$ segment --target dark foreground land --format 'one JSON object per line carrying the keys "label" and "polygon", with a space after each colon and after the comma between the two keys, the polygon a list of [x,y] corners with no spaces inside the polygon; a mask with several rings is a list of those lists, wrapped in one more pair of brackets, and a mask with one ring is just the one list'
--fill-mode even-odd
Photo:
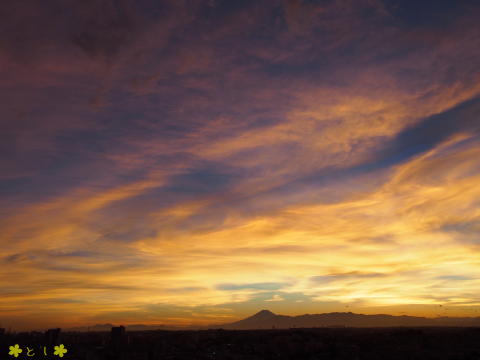
{"label": "dark foreground land", "polygon": [[[62,359],[83,360],[116,359],[123,360],[192,359],[290,359],[325,359],[398,360],[421,359],[480,360],[480,328],[315,328],[313,329],[265,330],[214,330],[192,331],[141,331],[121,333],[99,332],[79,333],[69,332],[57,334],[53,337],[39,332],[0,335],[1,360],[15,357],[8,355],[8,347],[18,343],[24,350],[17,359],[61,359],[50,351],[50,355],[44,357],[43,350],[44,345],[64,344],[68,351]],[[34,357],[27,357],[26,346],[37,349]]]}

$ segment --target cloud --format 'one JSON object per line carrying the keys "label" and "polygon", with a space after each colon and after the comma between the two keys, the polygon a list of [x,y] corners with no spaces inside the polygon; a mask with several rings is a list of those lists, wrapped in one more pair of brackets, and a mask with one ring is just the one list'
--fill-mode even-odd
{"label": "cloud", "polygon": [[215,287],[218,288],[216,289],[229,291],[230,290],[278,290],[285,287],[289,285],[290,284],[284,283],[251,283],[249,284],[220,284]]}
{"label": "cloud", "polygon": [[351,279],[355,280],[358,279],[383,277],[388,276],[388,274],[378,273],[363,273],[356,271],[346,273],[332,274],[311,277],[311,281],[315,283],[327,283],[333,281],[344,279]]}
{"label": "cloud", "polygon": [[378,159],[374,162],[381,165],[384,159],[390,162],[390,165],[395,164],[395,161],[401,161],[407,159],[412,156],[423,153],[431,149],[443,141],[455,134],[477,134],[480,129],[476,116],[480,108],[480,98],[473,98],[445,112],[431,116],[421,121],[397,135],[396,137],[382,153],[385,154],[383,159]]}
{"label": "cloud", "polygon": [[268,299],[264,301],[271,302],[284,301],[284,300],[280,295],[276,294],[270,299]]}
{"label": "cloud", "polygon": [[139,25],[135,23],[133,15],[133,7],[131,3],[126,1],[115,2],[105,1],[95,3],[85,4],[83,11],[88,17],[85,18],[84,23],[80,23],[77,29],[73,30],[70,36],[72,43],[79,48],[89,56],[93,57],[100,56],[111,57],[117,55],[118,51],[130,42],[132,36],[134,27]]}
{"label": "cloud", "polygon": [[462,281],[475,280],[475,279],[470,277],[457,275],[444,275],[446,276],[441,276],[437,278],[443,280],[447,280]]}
{"label": "cloud", "polygon": [[[1,110],[0,241],[3,250],[0,286],[6,295],[0,301],[10,320],[28,328],[28,318],[40,325],[67,313],[72,326],[95,319],[140,319],[203,323],[243,317],[268,306],[281,313],[336,311],[346,308],[367,313],[382,308],[431,316],[441,303],[451,303],[455,314],[469,315],[478,299],[478,265],[479,149],[480,31],[477,6],[469,1],[409,4],[392,1],[281,1],[266,2],[100,1],[35,3],[28,1],[0,5],[7,17],[0,23],[0,94],[5,103]],[[81,309],[61,299],[81,300]]]}

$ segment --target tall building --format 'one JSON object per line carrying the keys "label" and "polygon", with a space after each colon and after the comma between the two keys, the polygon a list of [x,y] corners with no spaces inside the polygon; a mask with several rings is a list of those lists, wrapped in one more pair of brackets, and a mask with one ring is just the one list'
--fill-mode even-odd
{"label": "tall building", "polygon": [[53,346],[61,344],[60,343],[60,337],[61,329],[59,328],[55,328],[53,329],[48,329],[45,333],[45,342],[49,347]]}
{"label": "tall building", "polygon": [[111,330],[111,340],[112,348],[116,351],[120,350],[120,349],[127,341],[125,331],[125,327],[123,326],[120,326],[116,327],[112,327]]}

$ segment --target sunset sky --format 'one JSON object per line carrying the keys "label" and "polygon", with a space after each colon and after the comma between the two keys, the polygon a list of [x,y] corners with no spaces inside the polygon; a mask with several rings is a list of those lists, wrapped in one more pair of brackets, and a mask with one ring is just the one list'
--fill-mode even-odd
{"label": "sunset sky", "polygon": [[110,322],[116,324],[217,324],[235,321],[263,309],[286,315],[340,311],[425,316],[480,316],[480,2],[453,0],[46,0],[0,1],[0,327],[23,329],[76,326]]}

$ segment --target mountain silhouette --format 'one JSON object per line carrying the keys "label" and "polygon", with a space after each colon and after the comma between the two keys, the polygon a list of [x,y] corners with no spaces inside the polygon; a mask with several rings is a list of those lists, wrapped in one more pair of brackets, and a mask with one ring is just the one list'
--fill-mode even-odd
{"label": "mountain silhouette", "polygon": [[431,318],[408,316],[398,316],[383,314],[367,315],[348,312],[337,312],[318,314],[309,314],[294,316],[279,315],[267,310],[261,310],[261,311],[245,319],[235,322],[222,325],[220,326],[225,329],[266,329],[277,328],[340,327],[386,327],[407,326],[411,327],[426,326],[480,326],[480,318],[453,318],[447,317]]}
{"label": "mountain silhouette", "polygon": [[250,319],[257,319],[259,320],[264,319],[268,319],[277,315],[268,310],[262,310],[250,317]]}
{"label": "mountain silhouette", "polygon": [[[275,328],[279,329],[298,328],[331,327],[426,327],[435,326],[458,327],[480,327],[480,317],[442,317],[432,318],[408,316],[398,316],[383,314],[368,315],[349,312],[337,312],[317,314],[307,314],[295,316],[280,315],[264,309],[247,318],[235,322],[224,324],[218,324],[206,326],[177,326],[161,324],[155,325],[148,325],[140,324],[126,325],[127,331],[164,330],[186,330],[190,329],[201,330],[205,330],[213,328],[219,328],[237,330],[260,329],[270,329]],[[91,326],[80,326],[65,329],[65,331],[110,331],[114,325],[108,324],[98,324]]]}

